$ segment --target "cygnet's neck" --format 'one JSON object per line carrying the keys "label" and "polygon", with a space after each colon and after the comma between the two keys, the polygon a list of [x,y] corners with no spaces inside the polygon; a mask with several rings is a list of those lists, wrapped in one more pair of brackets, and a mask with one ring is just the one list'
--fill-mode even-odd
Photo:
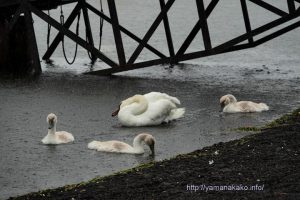
{"label": "cygnet's neck", "polygon": [[139,135],[135,137],[133,143],[133,147],[136,152],[140,153],[144,153],[143,140],[143,136],[141,135]]}
{"label": "cygnet's neck", "polygon": [[56,124],[54,124],[54,125],[50,130],[48,127],[48,134],[53,135],[56,133]]}
{"label": "cygnet's neck", "polygon": [[236,103],[237,103],[237,99],[233,96],[229,96],[228,99],[229,97],[229,104]]}

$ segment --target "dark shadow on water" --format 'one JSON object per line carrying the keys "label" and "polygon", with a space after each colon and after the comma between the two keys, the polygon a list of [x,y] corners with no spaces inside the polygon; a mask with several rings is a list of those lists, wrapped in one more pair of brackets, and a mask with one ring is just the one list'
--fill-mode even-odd
{"label": "dark shadow on water", "polygon": [[149,154],[149,153],[146,149],[146,152],[142,155],[135,155],[136,161],[140,164],[145,164],[155,161],[155,155]]}
{"label": "dark shadow on water", "polygon": [[46,146],[44,147],[47,148],[49,151],[49,153],[56,153],[57,149],[57,145],[51,144],[46,145],[44,144],[40,144],[42,145]]}
{"label": "dark shadow on water", "polygon": [[[167,123],[163,123],[159,125],[143,126],[144,127],[155,129],[168,129],[176,127],[176,121],[174,121]],[[126,129],[130,130],[131,129],[141,129],[141,127],[131,127],[123,126],[119,123],[117,124],[112,126],[113,128],[120,129]],[[116,117],[116,121],[117,123],[117,119]]]}

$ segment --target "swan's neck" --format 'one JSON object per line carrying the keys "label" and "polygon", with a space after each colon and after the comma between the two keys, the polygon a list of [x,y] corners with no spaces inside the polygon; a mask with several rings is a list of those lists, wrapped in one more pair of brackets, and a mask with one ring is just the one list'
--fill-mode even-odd
{"label": "swan's neck", "polygon": [[237,103],[237,99],[233,96],[229,98],[229,103],[232,104]]}
{"label": "swan's neck", "polygon": [[133,104],[132,103],[131,112],[133,115],[138,115],[142,114],[146,111],[148,107],[148,103],[146,99],[143,97],[139,97],[141,98],[136,98]]}
{"label": "swan's neck", "polygon": [[143,114],[148,108],[148,103],[145,97],[141,96],[137,96],[139,97],[134,97],[127,100],[126,99],[126,103],[127,105],[120,109],[119,115],[122,114],[128,117],[128,116],[132,115],[137,116]]}

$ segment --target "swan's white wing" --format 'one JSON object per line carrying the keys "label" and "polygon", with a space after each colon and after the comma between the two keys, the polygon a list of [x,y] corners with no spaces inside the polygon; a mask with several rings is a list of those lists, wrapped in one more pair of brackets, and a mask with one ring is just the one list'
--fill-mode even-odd
{"label": "swan's white wing", "polygon": [[175,104],[170,101],[165,99],[162,99],[157,101],[149,103],[147,111],[143,114],[149,121],[150,124],[151,122],[151,125],[155,125],[160,124],[166,120],[169,116],[172,110],[172,109],[176,108]]}
{"label": "swan's white wing", "polygon": [[150,93],[143,95],[148,103],[146,111],[141,114],[137,115],[133,115],[130,110],[126,109],[127,107],[121,109],[118,115],[119,120],[123,126],[145,126],[158,125],[163,122],[167,122],[171,120],[176,119],[184,115],[184,109],[178,109],[178,113],[173,110],[178,108],[175,106],[181,102],[176,98],[168,95],[164,93],[154,92]]}
{"label": "swan's white wing", "polygon": [[179,99],[178,99],[175,97],[169,95],[165,93],[155,92],[151,92],[144,95],[144,96],[147,100],[147,101],[151,103],[152,102],[153,102],[164,99],[167,100],[171,101],[172,103],[177,104],[179,105],[180,103]]}
{"label": "swan's white wing", "polygon": [[148,103],[148,107],[146,111],[143,113],[139,115],[131,115],[126,117],[122,115],[122,118],[120,115],[118,116],[121,123],[126,126],[147,126],[158,125],[165,121],[168,121],[169,116],[172,110],[173,109],[177,107],[170,101],[165,99],[160,99],[162,100],[156,100],[158,101]]}

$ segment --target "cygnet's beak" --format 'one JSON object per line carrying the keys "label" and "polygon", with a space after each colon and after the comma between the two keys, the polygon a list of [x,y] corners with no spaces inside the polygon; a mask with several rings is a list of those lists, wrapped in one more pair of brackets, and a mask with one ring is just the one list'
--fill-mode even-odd
{"label": "cygnet's beak", "polygon": [[117,116],[120,110],[120,105],[119,108],[115,111],[112,113],[112,117],[113,117]]}
{"label": "cygnet's beak", "polygon": [[221,108],[220,108],[219,112],[223,112],[224,106],[225,108],[225,103],[223,102],[221,103],[220,104]]}
{"label": "cygnet's beak", "polygon": [[154,156],[155,154],[154,148],[155,150],[154,145],[156,143],[151,143],[153,144],[149,145],[151,152],[151,156]]}
{"label": "cygnet's beak", "polygon": [[49,123],[48,128],[48,129],[52,129],[53,128],[53,124]]}

